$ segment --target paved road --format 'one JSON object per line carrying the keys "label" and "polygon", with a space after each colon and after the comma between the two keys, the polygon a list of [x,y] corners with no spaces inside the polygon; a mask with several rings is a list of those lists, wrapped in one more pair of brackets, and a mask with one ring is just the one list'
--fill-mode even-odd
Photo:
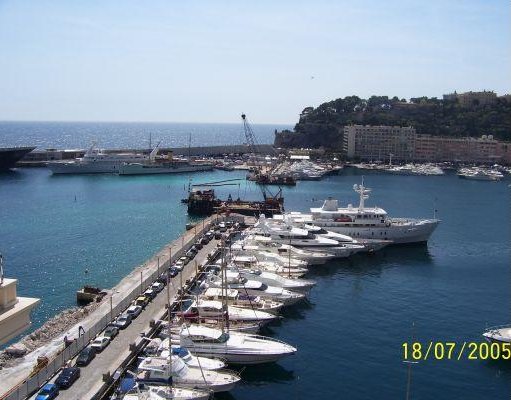
{"label": "paved road", "polygon": [[[125,329],[120,331],[119,335],[100,353],[96,356],[88,366],[81,368],[81,377],[75,382],[71,388],[61,391],[58,398],[64,400],[80,400],[89,399],[100,389],[103,384],[102,378],[104,373],[113,373],[129,355],[129,345],[134,342],[149,331],[149,324],[150,320],[157,320],[163,316],[167,299],[167,287],[156,296],[156,297],[134,321]],[[184,282],[195,275],[195,263],[204,265],[208,254],[216,248],[219,241],[213,239],[209,244],[205,245],[199,252],[195,258],[184,269],[181,273],[182,277],[179,275],[173,278],[169,290],[171,301],[175,300],[176,296],[176,291],[180,284],[181,280]],[[51,381],[55,381],[55,376]]]}

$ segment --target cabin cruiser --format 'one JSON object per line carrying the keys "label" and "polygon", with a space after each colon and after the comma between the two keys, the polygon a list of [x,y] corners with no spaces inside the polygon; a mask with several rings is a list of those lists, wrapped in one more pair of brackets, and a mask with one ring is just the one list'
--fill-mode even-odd
{"label": "cabin cruiser", "polygon": [[[226,364],[220,360],[213,359],[202,357],[198,357],[190,353],[188,349],[176,345],[172,345],[172,354],[179,357],[187,366],[195,368],[201,368],[205,370],[218,370],[226,367]],[[163,340],[155,338],[147,345],[144,354],[147,356],[155,356],[168,359],[169,351],[169,339],[167,338]],[[146,351],[148,347],[154,344],[155,350],[151,352]]]}
{"label": "cabin cruiser", "polygon": [[325,200],[323,206],[319,208],[311,208],[311,214],[292,213],[286,215],[296,221],[307,223],[339,233],[346,235],[358,240],[359,238],[370,239],[389,240],[396,244],[415,243],[426,242],[441,221],[437,219],[392,218],[388,216],[386,211],[378,207],[365,207],[365,202],[369,197],[370,189],[364,186],[363,181],[361,185],[354,185],[354,189],[360,196],[359,207],[354,207],[350,204],[346,207],[339,207],[338,200],[330,199]]}
{"label": "cabin cruiser", "polygon": [[247,334],[231,331],[227,332],[219,329],[213,329],[200,325],[190,325],[192,326],[182,328],[179,335],[180,344],[192,350],[195,354],[203,356],[224,359],[227,363],[234,364],[256,364],[274,362],[285,356],[295,354],[297,349],[285,343],[272,338],[256,335]]}
{"label": "cabin cruiser", "polygon": [[156,386],[144,384],[139,386],[137,383],[137,386],[122,397],[123,400],[208,400],[211,395],[211,391],[207,390],[193,389],[181,387],[167,386]]}
{"label": "cabin cruiser", "polygon": [[256,256],[252,255],[236,255],[230,259],[231,263],[241,268],[246,269],[261,269],[270,272],[275,273],[282,276],[289,276],[299,278],[303,276],[309,272],[307,268],[284,265],[272,262],[264,261],[260,261]]}
{"label": "cabin cruiser", "polygon": [[96,143],[93,143],[85,153],[83,157],[70,161],[55,161],[47,163],[47,167],[51,170],[53,174],[85,174],[108,173],[118,173],[121,164],[129,162],[145,162],[154,158],[158,149],[157,146],[149,155],[137,153],[108,153],[102,150],[96,148]]}
{"label": "cabin cruiser", "polygon": [[262,270],[255,269],[245,270],[241,270],[235,266],[230,268],[233,272],[238,272],[240,276],[248,280],[258,281],[273,286],[302,293],[308,292],[316,283],[315,281],[296,278],[294,279],[285,277],[277,274]]}
{"label": "cabin cruiser", "polygon": [[188,367],[182,359],[176,356],[173,356],[170,364],[168,358],[156,357],[147,357],[143,358],[138,366],[137,382],[142,383],[149,383],[165,385],[171,381],[178,386],[193,388],[207,389],[216,392],[223,392],[231,390],[240,381],[240,377],[236,374],[230,371],[214,371]]}
{"label": "cabin cruiser", "polygon": [[270,251],[262,250],[255,246],[234,243],[231,247],[233,260],[235,260],[237,256],[251,255],[255,256],[259,262],[260,261],[274,263],[279,265],[306,268],[308,264],[306,261],[297,259],[293,257],[285,257],[279,254]]}
{"label": "cabin cruiser", "polygon": [[473,180],[493,181],[497,181],[503,179],[503,175],[500,171],[492,169],[487,169],[474,167],[472,168],[462,168],[458,171],[457,175],[461,178]]}
{"label": "cabin cruiser", "polygon": [[273,252],[282,256],[288,258],[290,254],[293,259],[299,259],[305,261],[310,265],[318,265],[323,264],[332,259],[336,256],[330,253],[304,250],[287,244],[273,242],[270,237],[253,234],[246,237],[243,242],[245,245],[254,246],[258,246],[258,250],[263,250],[269,252]]}
{"label": "cabin cruiser", "polygon": [[[281,302],[286,306],[293,304],[305,298],[304,294],[295,292],[278,287],[268,285],[259,281],[249,280],[241,276],[238,272],[231,271],[227,270],[226,273],[227,281],[225,283],[228,289],[237,289],[240,293],[255,296],[259,296],[262,298],[269,298]],[[222,288],[222,278],[211,273],[202,284],[204,286],[208,288],[211,287]]]}
{"label": "cabin cruiser", "polygon": [[511,325],[501,326],[493,327],[488,329],[483,333],[483,337],[490,343],[511,343]]}
{"label": "cabin cruiser", "polygon": [[228,305],[233,305],[238,307],[262,311],[273,314],[277,314],[283,306],[283,303],[269,299],[264,299],[258,296],[250,296],[245,294],[241,294],[237,289],[231,289],[223,290],[220,288],[212,288],[208,288],[208,289],[199,296],[200,299],[226,301]]}
{"label": "cabin cruiser", "polygon": [[292,222],[288,221],[285,223],[278,223],[267,220],[263,214],[259,218],[251,232],[268,237],[273,242],[280,244],[286,244],[307,250],[322,251],[332,254],[337,258],[341,258],[348,257],[354,254],[365,250],[364,245],[356,243],[340,243],[339,241],[315,234],[306,229],[296,227]]}
{"label": "cabin cruiser", "polygon": [[[222,319],[224,316],[224,308],[222,302],[217,300],[212,300],[200,299],[197,301],[193,301],[189,308],[182,314],[184,318],[192,320],[205,318],[208,319]],[[254,309],[250,309],[239,307],[232,305],[227,305],[227,316],[230,321],[237,321],[250,322],[267,323],[277,318],[276,315],[266,312]]]}

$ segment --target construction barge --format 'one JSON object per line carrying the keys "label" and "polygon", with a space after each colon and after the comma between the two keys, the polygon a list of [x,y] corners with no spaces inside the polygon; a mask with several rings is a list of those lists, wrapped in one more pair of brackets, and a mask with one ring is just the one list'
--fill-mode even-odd
{"label": "construction barge", "polygon": [[188,198],[181,200],[188,205],[188,214],[198,216],[208,216],[213,214],[226,213],[226,214],[235,213],[247,216],[258,216],[261,214],[271,216],[275,214],[281,214],[284,210],[283,204],[284,199],[281,195],[273,197],[266,196],[264,201],[250,201],[238,199],[234,200],[230,194],[227,200],[223,200],[216,198],[215,193],[213,189],[194,189],[189,192]]}

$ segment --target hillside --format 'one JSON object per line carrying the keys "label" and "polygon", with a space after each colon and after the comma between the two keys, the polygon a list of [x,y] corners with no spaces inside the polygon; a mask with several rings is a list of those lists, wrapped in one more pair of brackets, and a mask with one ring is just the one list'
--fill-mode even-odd
{"label": "hillside", "polygon": [[405,99],[391,98],[384,96],[373,96],[368,99],[363,99],[356,96],[349,96],[321,104],[318,108],[308,107],[302,111],[299,121],[295,126],[294,131],[283,131],[275,133],[275,147],[297,147],[339,149],[342,145],[342,136],[343,126],[351,124],[413,126],[419,134],[460,137],[467,136],[478,137],[484,134],[493,134],[495,138],[511,142],[511,103],[503,97],[497,98],[494,104],[482,106],[475,103],[469,107],[463,107],[456,101],[447,101],[428,97],[412,98],[408,103]]}

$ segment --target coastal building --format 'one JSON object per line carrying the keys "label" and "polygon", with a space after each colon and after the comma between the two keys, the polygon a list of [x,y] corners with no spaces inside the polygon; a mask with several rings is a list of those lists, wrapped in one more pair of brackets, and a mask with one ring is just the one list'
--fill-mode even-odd
{"label": "coastal building", "polygon": [[4,278],[3,274],[2,257],[0,254],[0,345],[4,344],[31,326],[30,315],[31,310],[41,301],[39,299],[22,297],[17,297],[17,279],[12,279]]}
{"label": "coastal building", "polygon": [[416,136],[416,130],[412,127],[386,126],[354,125],[344,126],[343,149],[348,159],[356,158],[363,160],[382,160],[390,158],[396,160],[409,161],[414,158],[414,152]]}
{"label": "coastal building", "polygon": [[459,104],[464,107],[481,106],[493,104],[497,101],[497,96],[495,92],[491,91],[473,92],[471,91],[463,93],[457,93],[456,91],[453,93],[443,95],[443,101],[458,101]]}
{"label": "coastal building", "polygon": [[494,139],[492,135],[483,135],[479,138],[465,137],[461,138],[424,135],[417,135],[415,143],[415,160],[423,162],[439,162],[443,161],[458,162],[498,163],[511,164],[511,143],[503,142]]}

